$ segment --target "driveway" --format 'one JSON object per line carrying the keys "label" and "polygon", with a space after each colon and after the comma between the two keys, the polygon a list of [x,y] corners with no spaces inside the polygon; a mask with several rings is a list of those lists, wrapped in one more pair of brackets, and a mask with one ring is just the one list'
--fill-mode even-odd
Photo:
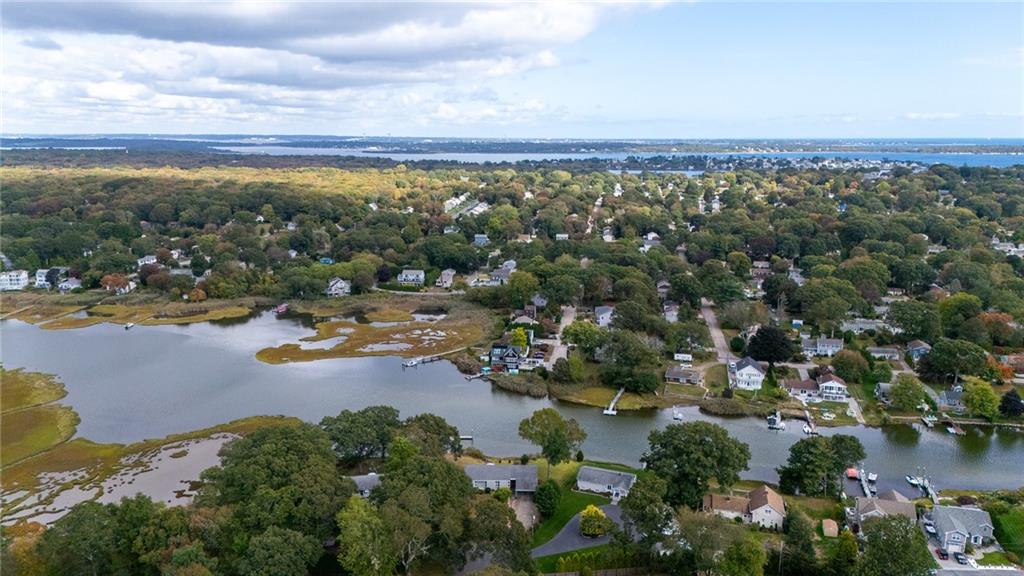
{"label": "driveway", "polygon": [[[532,550],[531,554],[534,558],[567,552],[604,544],[610,541],[611,535],[606,535],[596,538],[588,538],[581,535],[579,527],[580,514],[576,514],[555,537],[546,543]],[[620,507],[616,504],[609,504],[600,507],[606,514],[610,518],[621,528],[623,524]]]}
{"label": "driveway", "polygon": [[551,370],[558,359],[567,357],[568,346],[562,343],[561,336],[564,329],[574,321],[576,316],[576,308],[572,306],[563,306],[561,309],[562,314],[558,332],[554,340],[545,340],[552,345],[552,351],[548,359],[545,363],[547,369]]}
{"label": "driveway", "polygon": [[514,510],[517,519],[527,530],[531,529],[539,516],[536,506],[532,499],[527,497],[513,497],[509,503],[510,507]]}
{"label": "driveway", "polygon": [[724,334],[721,329],[719,322],[710,302],[706,299],[702,299],[701,313],[708,327],[716,352],[719,363],[726,363],[729,361],[730,351]]}

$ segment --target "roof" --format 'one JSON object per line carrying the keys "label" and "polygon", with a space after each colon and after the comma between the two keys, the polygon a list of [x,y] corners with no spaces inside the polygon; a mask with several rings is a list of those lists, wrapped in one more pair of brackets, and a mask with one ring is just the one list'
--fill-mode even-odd
{"label": "roof", "polygon": [[879,499],[892,501],[899,502],[910,502],[910,499],[905,496],[893,488],[878,495]]}
{"label": "roof", "polygon": [[352,476],[350,477],[355,483],[359,491],[369,491],[379,485],[382,477],[374,473],[364,475]]}
{"label": "roof", "polygon": [[812,379],[797,379],[788,379],[784,381],[784,388],[792,390],[803,390],[816,391],[818,388],[818,382]]}
{"label": "roof", "polygon": [[736,370],[738,372],[748,367],[753,367],[759,372],[763,374],[766,372],[759,362],[748,356],[742,359],[737,363]]}
{"label": "roof", "polygon": [[699,372],[695,370],[683,368],[679,366],[674,366],[667,369],[665,375],[666,378],[672,378],[685,379],[689,380],[694,378],[695,376],[699,378]]}
{"label": "roof", "polygon": [[908,350],[921,349],[925,349],[930,350],[931,346],[927,343],[923,341],[915,339],[907,343]]}
{"label": "roof", "polygon": [[880,346],[878,347],[868,347],[867,349],[869,353],[899,353],[899,348],[896,346]]}
{"label": "roof", "polygon": [[750,506],[750,500],[745,497],[709,493],[704,496],[703,503],[704,510],[731,512],[739,514],[747,514]]}
{"label": "roof", "polygon": [[991,528],[993,524],[989,513],[979,508],[954,506],[937,506],[933,507],[932,518],[936,528],[940,534],[956,531],[970,535],[981,534],[985,531],[981,529],[984,525]]}
{"label": "roof", "polygon": [[856,507],[859,516],[874,513],[886,516],[900,515],[908,518],[912,520],[916,520],[916,509],[913,503],[897,501],[873,497],[856,497]]}
{"label": "roof", "polygon": [[420,276],[424,275],[424,271],[419,269],[404,269],[401,273],[401,275],[415,275]]}
{"label": "roof", "polygon": [[600,316],[606,314],[610,314],[614,312],[614,307],[610,306],[599,306],[594,309],[595,315]]}
{"label": "roof", "polygon": [[769,506],[778,513],[783,514],[785,511],[785,505],[781,496],[768,486],[762,485],[749,493],[750,503],[750,511],[759,509],[765,506]]}
{"label": "roof", "polygon": [[818,379],[818,384],[820,385],[828,383],[837,383],[846,386],[846,382],[840,377],[834,374],[830,373],[822,374]]}
{"label": "roof", "polygon": [[577,482],[586,482],[600,485],[611,486],[614,488],[622,490],[628,490],[635,481],[636,476],[631,473],[609,470],[587,466],[582,466],[579,470],[577,477]]}
{"label": "roof", "polygon": [[532,464],[523,465],[517,464],[468,464],[463,471],[474,481],[516,480],[516,491],[534,491],[537,486],[537,466]]}

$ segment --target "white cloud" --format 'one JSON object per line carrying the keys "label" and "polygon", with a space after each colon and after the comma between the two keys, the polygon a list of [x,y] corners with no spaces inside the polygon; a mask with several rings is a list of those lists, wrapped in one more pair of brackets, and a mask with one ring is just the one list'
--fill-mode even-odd
{"label": "white cloud", "polygon": [[908,120],[923,120],[927,121],[938,120],[948,120],[960,118],[961,114],[957,112],[909,112],[904,115]]}

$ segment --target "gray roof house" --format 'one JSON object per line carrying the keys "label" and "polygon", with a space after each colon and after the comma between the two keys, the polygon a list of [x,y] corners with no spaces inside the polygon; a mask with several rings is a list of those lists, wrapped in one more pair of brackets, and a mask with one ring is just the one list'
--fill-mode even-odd
{"label": "gray roof house", "polygon": [[665,375],[665,381],[699,385],[703,379],[700,371],[696,370],[683,368],[682,366],[674,366],[667,369]]}
{"label": "gray roof house", "polygon": [[365,475],[352,476],[351,478],[356,485],[358,495],[364,498],[368,498],[372,489],[379,485],[382,477],[373,472]]}
{"label": "gray roof house", "polygon": [[949,553],[963,552],[968,542],[973,546],[980,546],[984,543],[993,540],[993,524],[989,513],[978,508],[953,506],[942,506],[936,505],[933,509],[931,517],[937,532],[937,537],[943,548]]}
{"label": "gray roof house", "polygon": [[598,326],[605,327],[611,324],[614,312],[614,307],[610,306],[596,306],[594,311]]}
{"label": "gray roof house", "polygon": [[877,359],[898,360],[902,355],[900,349],[896,346],[880,346],[878,347],[868,347],[867,350],[872,357]]}
{"label": "gray roof house", "polygon": [[535,492],[538,482],[537,465],[530,464],[526,465],[512,464],[468,464],[464,470],[471,480],[474,487],[479,490],[496,490],[500,488],[507,488],[515,494]]}
{"label": "gray roof house", "polygon": [[577,477],[577,486],[580,490],[604,494],[609,494],[616,500],[627,495],[636,479],[634,474],[625,472],[603,469],[590,466],[580,466]]}
{"label": "gray roof house", "polygon": [[866,520],[873,518],[891,516],[902,516],[916,523],[917,517],[915,505],[899,492],[892,490],[875,497],[857,497],[851,523],[859,529]]}
{"label": "gray roof house", "polygon": [[941,406],[952,407],[962,407],[963,403],[962,396],[963,392],[958,386],[950,389],[940,392],[939,397],[939,403]]}
{"label": "gray roof house", "polygon": [[397,277],[397,281],[400,285],[415,286],[422,286],[425,281],[425,273],[423,270],[413,269],[404,269]]}

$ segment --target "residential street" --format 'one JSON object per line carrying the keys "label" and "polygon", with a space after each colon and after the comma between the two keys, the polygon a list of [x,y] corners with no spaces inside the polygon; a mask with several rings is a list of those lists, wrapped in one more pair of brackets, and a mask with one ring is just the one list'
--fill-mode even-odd
{"label": "residential street", "polygon": [[558,333],[554,340],[548,339],[542,341],[549,344],[553,347],[552,351],[547,362],[545,362],[545,367],[550,370],[558,359],[567,357],[568,345],[562,343],[561,336],[564,329],[574,321],[576,316],[576,308],[573,306],[562,306],[561,311],[562,315]]}
{"label": "residential street", "polygon": [[[610,541],[610,535],[594,538],[588,538],[581,535],[579,527],[579,514],[576,514],[553,539],[538,547],[533,549],[531,556],[535,558],[572,551],[599,545]],[[609,504],[600,507],[606,514],[610,518],[621,528],[623,524],[621,517],[621,508],[616,504]]]}

